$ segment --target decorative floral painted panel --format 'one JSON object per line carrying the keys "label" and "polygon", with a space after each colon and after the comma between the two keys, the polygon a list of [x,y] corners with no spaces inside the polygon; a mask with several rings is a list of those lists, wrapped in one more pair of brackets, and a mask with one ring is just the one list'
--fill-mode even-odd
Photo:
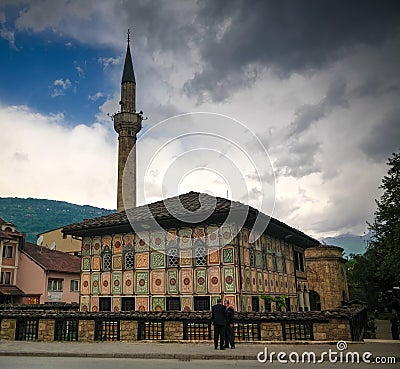
{"label": "decorative floral painted panel", "polygon": [[195,279],[196,277],[195,284],[195,289],[197,294],[207,293],[207,280],[206,273],[207,275],[206,269],[202,269],[196,269],[195,272]]}
{"label": "decorative floral painted panel", "polygon": [[134,282],[133,275],[133,271],[124,271],[123,274],[123,293],[126,294],[133,294],[134,292],[134,285],[133,280]]}
{"label": "decorative floral painted panel", "polygon": [[163,270],[155,270],[151,271],[151,293],[154,294],[164,294],[165,292],[165,271]]}
{"label": "decorative floral painted panel", "polygon": [[111,290],[111,276],[110,272],[105,272],[101,273],[101,294],[105,295],[109,295]]}
{"label": "decorative floral painted panel", "polygon": [[97,296],[93,296],[92,298],[91,296],[91,311],[93,312],[97,312],[98,310],[99,302],[99,298]]}
{"label": "decorative floral painted panel", "polygon": [[221,285],[220,268],[218,267],[210,267],[208,270],[208,291],[211,293],[221,293]]}
{"label": "decorative floral painted panel", "polygon": [[149,292],[149,272],[147,271],[139,272],[138,270],[136,273],[136,293],[141,294],[148,294]]}
{"label": "decorative floral painted panel", "polygon": [[149,267],[149,253],[147,252],[143,252],[141,253],[136,253],[135,256],[135,265],[137,269],[148,269]]}
{"label": "decorative floral painted panel", "polygon": [[179,293],[178,292],[178,271],[175,269],[171,270],[169,270],[167,271],[168,279],[168,293],[173,294]]}
{"label": "decorative floral painted panel", "polygon": [[161,252],[152,252],[151,255],[151,267],[154,268],[165,268],[165,254]]}
{"label": "decorative floral painted panel", "polygon": [[235,272],[234,267],[225,267],[224,270],[224,292],[227,293],[232,293],[236,292],[236,287]]}
{"label": "decorative floral painted panel", "polygon": [[192,293],[193,291],[193,270],[191,269],[181,269],[180,272],[180,292],[183,293]]}
{"label": "decorative floral painted panel", "polygon": [[114,235],[113,240],[113,254],[117,254],[122,253],[123,247],[123,239],[122,235]]}
{"label": "decorative floral painted panel", "polygon": [[136,297],[136,310],[140,311],[141,312],[149,311],[149,297],[142,297],[138,296],[140,297]]}
{"label": "decorative floral painted panel", "polygon": [[121,294],[122,292],[122,272],[120,271],[114,271],[116,272],[112,272],[112,293],[115,294]]}
{"label": "decorative floral painted panel", "polygon": [[97,273],[92,273],[91,276],[92,284],[91,282],[92,288],[92,294],[99,294],[100,292],[100,273],[96,272]]}
{"label": "decorative floral painted panel", "polygon": [[165,297],[152,297],[152,310],[155,311],[161,311],[166,310],[165,305]]}

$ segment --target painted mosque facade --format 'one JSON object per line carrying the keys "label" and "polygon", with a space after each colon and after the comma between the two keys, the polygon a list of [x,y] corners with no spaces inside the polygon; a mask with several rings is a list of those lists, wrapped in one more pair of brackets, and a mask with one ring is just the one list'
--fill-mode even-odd
{"label": "painted mosque facade", "polygon": [[[128,39],[128,44],[121,86],[121,111],[114,115],[114,126],[119,135],[117,213],[71,225],[64,228],[62,233],[82,238],[81,263],[80,310],[85,311],[106,311],[209,310],[219,297],[228,298],[238,311],[253,311],[276,310],[275,302],[266,305],[262,295],[275,297],[285,295],[287,311],[305,311],[320,308],[319,296],[324,294],[317,279],[313,279],[313,290],[310,294],[307,278],[307,268],[304,255],[305,249],[320,247],[319,241],[273,218],[257,240],[253,238],[251,230],[255,220],[250,215],[259,214],[257,210],[236,202],[193,192],[174,198],[195,212],[199,196],[208,196],[211,204],[217,202],[217,207],[208,219],[192,223],[185,223],[164,212],[162,202],[146,205],[152,210],[162,229],[143,228],[138,232],[131,226],[123,206],[122,193],[122,173],[130,152],[135,149],[136,135],[141,130],[142,112],[137,113],[135,106],[136,85]],[[233,206],[238,210],[251,209],[244,225],[233,222],[227,223],[219,217]],[[135,207],[136,190],[133,186],[129,195],[134,219],[143,222],[141,207]],[[344,279],[337,296],[331,296],[329,303],[337,306],[345,295],[346,283]],[[322,276],[321,281],[329,280],[330,275]],[[339,257],[335,262],[340,266],[342,262]],[[136,175],[136,169],[132,167],[132,174]],[[325,256],[322,250],[318,257]],[[321,308],[336,307],[326,305]]]}

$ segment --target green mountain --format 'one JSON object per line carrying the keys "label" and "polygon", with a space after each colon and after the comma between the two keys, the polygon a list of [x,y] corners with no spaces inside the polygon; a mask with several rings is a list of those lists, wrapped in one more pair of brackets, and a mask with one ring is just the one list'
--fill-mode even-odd
{"label": "green mountain", "polygon": [[371,232],[368,233],[361,236],[347,233],[348,234],[341,234],[335,237],[330,237],[322,238],[321,241],[326,244],[331,245],[339,246],[343,248],[346,255],[352,254],[364,254],[365,251],[372,236]]}
{"label": "green mountain", "polygon": [[26,240],[35,243],[37,238],[37,234],[72,223],[109,214],[116,211],[86,205],[82,206],[62,201],[49,200],[45,199],[23,198],[8,197],[4,198],[0,198],[0,218],[7,221],[11,222],[16,226],[18,231],[26,234]]}

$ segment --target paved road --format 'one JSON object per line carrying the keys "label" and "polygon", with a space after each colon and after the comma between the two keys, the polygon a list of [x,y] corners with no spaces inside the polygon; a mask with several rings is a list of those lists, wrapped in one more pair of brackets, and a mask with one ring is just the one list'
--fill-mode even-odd
{"label": "paved road", "polygon": [[[275,363],[261,364],[256,361],[242,360],[237,361],[225,360],[194,360],[188,361],[168,360],[146,359],[109,359],[87,358],[44,358],[12,357],[0,357],[0,367],[10,369],[83,369],[133,369],[137,368],[156,369],[181,369],[185,368],[196,369],[241,369],[266,368],[289,369],[319,368],[323,369],[344,368],[364,369],[371,368],[371,364],[362,363],[356,364],[334,364],[327,362],[316,364],[285,364]],[[392,365],[378,365],[377,368],[398,368],[400,364]]]}

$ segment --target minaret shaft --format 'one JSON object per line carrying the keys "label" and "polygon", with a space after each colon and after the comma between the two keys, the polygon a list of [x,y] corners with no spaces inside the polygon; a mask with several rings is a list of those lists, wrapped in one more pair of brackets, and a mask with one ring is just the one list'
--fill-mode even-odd
{"label": "minaret shaft", "polygon": [[128,38],[128,43],[123,73],[121,85],[121,111],[117,113],[113,116],[114,124],[114,128],[118,134],[118,174],[117,197],[117,211],[119,212],[136,206],[136,147],[137,133],[141,130],[142,116],[136,112],[136,85]]}

